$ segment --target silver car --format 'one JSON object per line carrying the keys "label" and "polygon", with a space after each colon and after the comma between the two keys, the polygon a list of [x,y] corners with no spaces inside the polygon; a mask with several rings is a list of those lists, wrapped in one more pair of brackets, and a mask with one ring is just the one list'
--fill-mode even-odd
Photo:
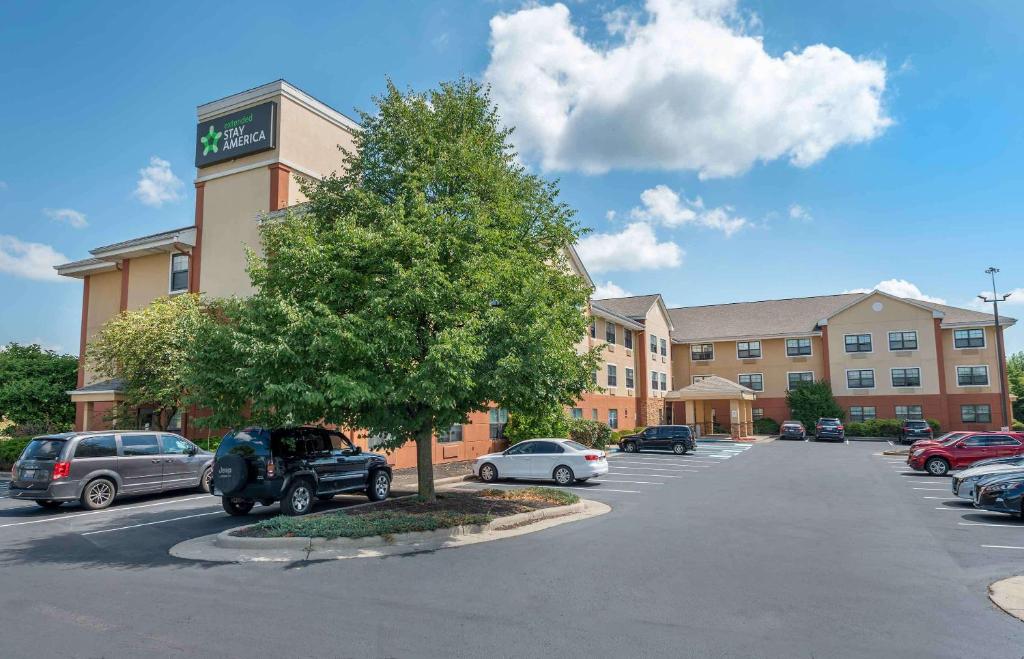
{"label": "silver car", "polygon": [[9,498],[31,500],[45,508],[55,508],[68,501],[80,500],[84,507],[93,510],[105,508],[117,497],[192,488],[210,492],[213,454],[200,448],[185,438],[172,433],[152,431],[95,431],[53,434],[34,438],[26,447],[12,470]]}
{"label": "silver car", "polygon": [[975,466],[952,474],[951,490],[954,495],[964,499],[973,500],[976,489],[987,479],[1017,473],[1024,473],[1024,458],[1018,457],[1012,461]]}

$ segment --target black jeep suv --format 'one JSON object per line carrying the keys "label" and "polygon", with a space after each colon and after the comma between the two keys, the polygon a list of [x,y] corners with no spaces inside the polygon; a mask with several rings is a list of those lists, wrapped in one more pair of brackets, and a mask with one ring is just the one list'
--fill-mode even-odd
{"label": "black jeep suv", "polygon": [[695,448],[695,442],[691,429],[685,425],[666,425],[664,426],[652,426],[634,434],[623,436],[619,443],[620,450],[627,452],[636,452],[647,449],[655,449],[672,450],[677,454],[682,455]]}
{"label": "black jeep suv", "polygon": [[224,509],[232,515],[246,515],[258,501],[267,506],[279,500],[282,512],[288,515],[301,515],[311,511],[315,498],[326,500],[341,492],[364,491],[371,501],[386,499],[390,491],[392,472],[384,456],[363,451],[339,432],[313,427],[299,427],[268,429],[255,427],[227,433],[216,452],[213,469],[213,493],[221,495]]}

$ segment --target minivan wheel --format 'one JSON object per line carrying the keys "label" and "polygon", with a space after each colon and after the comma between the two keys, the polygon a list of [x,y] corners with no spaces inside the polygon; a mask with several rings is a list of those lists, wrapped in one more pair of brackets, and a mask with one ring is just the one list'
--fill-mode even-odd
{"label": "minivan wheel", "polygon": [[211,493],[212,489],[213,472],[212,467],[208,467],[202,474],[199,487],[200,491],[208,494]]}
{"label": "minivan wheel", "polygon": [[575,480],[574,474],[569,467],[563,465],[556,468],[553,473],[554,480],[560,485],[566,486],[572,484]]}
{"label": "minivan wheel", "polygon": [[281,509],[283,514],[294,516],[303,515],[311,511],[314,493],[312,485],[305,479],[294,481],[288,488],[281,502]]}
{"label": "minivan wheel", "polygon": [[479,476],[481,481],[489,483],[497,480],[498,474],[496,467],[490,463],[486,463],[479,469]]}
{"label": "minivan wheel", "polygon": [[933,457],[928,460],[925,465],[926,470],[931,474],[935,476],[946,476],[949,470],[949,463],[944,459],[937,457]]}
{"label": "minivan wheel", "polygon": [[36,500],[35,503],[41,507],[47,509],[54,509],[58,508],[62,505],[63,501],[45,500]]}
{"label": "minivan wheel", "polygon": [[633,453],[637,452],[637,446],[635,442],[626,442],[624,445],[624,451],[628,453]]}
{"label": "minivan wheel", "polygon": [[386,499],[390,492],[390,478],[387,472],[383,470],[379,470],[373,473],[372,478],[367,493],[368,498],[372,501],[382,501]]}
{"label": "minivan wheel", "polygon": [[254,506],[255,502],[251,500],[224,496],[222,499],[222,506],[226,512],[233,516],[243,516],[248,514]]}
{"label": "minivan wheel", "polygon": [[674,443],[673,446],[673,452],[678,455],[684,455],[687,451],[685,444],[681,443]]}
{"label": "minivan wheel", "polygon": [[114,498],[116,490],[114,483],[106,478],[97,478],[86,485],[81,496],[82,506],[90,510],[97,510],[104,509],[110,505]]}

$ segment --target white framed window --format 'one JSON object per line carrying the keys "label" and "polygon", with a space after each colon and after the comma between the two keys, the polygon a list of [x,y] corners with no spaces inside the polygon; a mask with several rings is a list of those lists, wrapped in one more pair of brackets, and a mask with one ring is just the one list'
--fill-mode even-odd
{"label": "white framed window", "polygon": [[625,385],[627,389],[634,389],[634,369],[627,367],[625,370]]}
{"label": "white framed window", "polygon": [[910,330],[908,331],[900,330],[898,331],[892,331],[888,332],[888,342],[890,351],[906,351],[918,349],[918,339],[916,330]]}
{"label": "white framed window", "polygon": [[915,367],[899,368],[891,368],[891,383],[893,387],[921,387],[921,381],[920,368]]}
{"label": "white framed window", "polygon": [[852,389],[866,389],[875,387],[874,369],[846,369],[847,388]]}
{"label": "white framed window", "polygon": [[921,405],[895,405],[895,417],[899,420],[923,420],[923,409]]}
{"label": "white framed window", "polygon": [[810,338],[795,338],[786,340],[786,356],[808,356],[812,355],[812,346]]}
{"label": "white framed window", "polygon": [[980,328],[971,328],[969,329],[962,329],[954,330],[954,349],[986,348],[986,338],[984,329]]}
{"label": "white framed window", "polygon": [[500,408],[491,408],[489,411],[489,438],[493,440],[504,438],[504,430],[508,420],[508,413],[506,409]]}
{"label": "white framed window", "polygon": [[606,334],[605,339],[607,343],[612,344],[616,344],[616,334],[617,336],[616,326],[614,323],[606,321],[605,325],[606,329]]}
{"label": "white framed window", "polygon": [[592,320],[590,326],[590,337],[592,338],[596,338],[596,324],[597,326],[596,320]]}
{"label": "white framed window", "polygon": [[618,409],[609,409],[608,414],[608,424],[610,428],[614,429],[618,428]]}
{"label": "white framed window", "polygon": [[965,423],[991,423],[991,407],[987,404],[978,404],[976,405],[961,405],[961,420]]}
{"label": "white framed window", "polygon": [[744,341],[736,343],[737,351],[737,359],[758,359],[762,357],[761,345],[761,341]]}
{"label": "white framed window", "polygon": [[691,359],[694,361],[710,361],[714,359],[714,345],[711,343],[704,343],[700,344],[691,344]]}
{"label": "white framed window", "polygon": [[607,387],[612,388],[617,387],[617,369],[616,365],[608,364],[607,367]]}
{"label": "white framed window", "polygon": [[658,339],[656,335],[650,334],[650,351],[652,354],[656,354],[658,350]]}
{"label": "white framed window", "polygon": [[844,335],[845,351],[848,353],[873,353],[872,336],[869,332],[865,334],[850,334]]}
{"label": "white framed window", "polygon": [[437,438],[437,443],[454,443],[463,441],[463,424],[453,424],[448,430],[440,433]]}
{"label": "white framed window", "polygon": [[654,371],[651,371],[651,391],[658,391],[659,387],[658,373]]}
{"label": "white framed window", "polygon": [[666,339],[659,339],[659,345],[660,353],[663,357],[667,356],[667,343]]}
{"label": "white framed window", "polygon": [[185,292],[189,289],[189,281],[190,255],[183,253],[172,253],[170,257],[169,290],[170,294]]}
{"label": "white framed window", "polygon": [[763,391],[763,373],[745,373],[738,375],[738,384],[755,391]]}
{"label": "white framed window", "polygon": [[662,391],[667,391],[667,373],[659,373],[660,389]]}
{"label": "white framed window", "polygon": [[623,341],[625,349],[633,349],[633,331],[624,327],[623,332]]}
{"label": "white framed window", "polygon": [[989,386],[988,366],[984,365],[978,365],[974,366],[957,366],[957,384],[959,387],[980,386]]}
{"label": "white framed window", "polygon": [[860,422],[876,419],[876,406],[851,406],[849,409],[850,422]]}
{"label": "white framed window", "polygon": [[788,389],[793,389],[804,384],[813,383],[814,379],[814,375],[812,371],[808,371],[804,372],[787,372],[787,385]]}
{"label": "white framed window", "polygon": [[757,407],[751,409],[752,415],[752,419],[756,421],[764,418],[764,409]]}
{"label": "white framed window", "polygon": [[583,412],[582,408],[576,407],[571,409],[571,419],[583,419]]}

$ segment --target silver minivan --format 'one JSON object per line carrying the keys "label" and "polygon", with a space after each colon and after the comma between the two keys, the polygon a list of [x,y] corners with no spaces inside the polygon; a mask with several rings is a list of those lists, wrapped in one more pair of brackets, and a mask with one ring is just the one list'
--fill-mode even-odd
{"label": "silver minivan", "polygon": [[200,448],[185,438],[172,433],[153,431],[93,431],[54,434],[34,438],[26,447],[13,468],[9,492],[9,498],[34,501],[43,508],[55,508],[67,501],[79,500],[84,507],[93,510],[106,508],[119,496],[147,494],[180,489],[197,488],[209,493],[212,474],[213,454]]}

